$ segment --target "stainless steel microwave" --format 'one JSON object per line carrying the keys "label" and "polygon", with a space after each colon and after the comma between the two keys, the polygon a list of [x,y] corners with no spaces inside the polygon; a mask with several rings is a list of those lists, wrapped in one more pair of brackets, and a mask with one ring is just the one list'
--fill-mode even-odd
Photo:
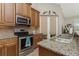
{"label": "stainless steel microwave", "polygon": [[29,17],[19,16],[21,15],[16,15],[16,24],[21,25],[31,25],[31,19]]}

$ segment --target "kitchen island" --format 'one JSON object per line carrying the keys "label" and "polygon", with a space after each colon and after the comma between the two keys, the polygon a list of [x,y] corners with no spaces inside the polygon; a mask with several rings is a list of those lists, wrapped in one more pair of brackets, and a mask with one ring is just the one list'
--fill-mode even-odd
{"label": "kitchen island", "polygon": [[78,47],[78,43],[77,45],[78,41],[77,40],[79,39],[74,37],[72,40],[72,42],[68,43],[66,43],[58,42],[54,40],[50,40],[50,44],[47,39],[44,40],[39,42],[38,44],[39,46],[39,56],[78,56],[79,54]]}

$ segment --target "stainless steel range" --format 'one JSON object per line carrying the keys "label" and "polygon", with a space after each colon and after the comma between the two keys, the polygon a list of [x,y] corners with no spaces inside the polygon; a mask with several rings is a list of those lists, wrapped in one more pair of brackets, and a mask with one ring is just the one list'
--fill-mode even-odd
{"label": "stainless steel range", "polygon": [[33,44],[33,36],[28,33],[30,32],[28,32],[23,29],[19,29],[19,31],[15,31],[15,33],[14,34],[18,36],[19,42],[19,53],[22,53],[27,50],[31,48]]}

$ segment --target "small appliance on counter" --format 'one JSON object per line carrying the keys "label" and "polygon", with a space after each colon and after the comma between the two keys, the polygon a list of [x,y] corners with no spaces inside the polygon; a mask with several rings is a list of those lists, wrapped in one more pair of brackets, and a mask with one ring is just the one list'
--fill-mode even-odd
{"label": "small appliance on counter", "polygon": [[32,34],[35,34],[36,33],[34,29],[32,32]]}
{"label": "small appliance on counter", "polygon": [[65,25],[65,26],[63,30],[63,33],[66,34],[68,34],[73,35],[74,29],[73,25],[72,24],[69,24]]}
{"label": "small appliance on counter", "polygon": [[33,36],[28,33],[30,32],[23,30],[25,29],[16,29],[14,33],[14,34],[18,36],[19,42],[19,54],[24,52],[29,49],[31,49],[31,48],[33,44]]}

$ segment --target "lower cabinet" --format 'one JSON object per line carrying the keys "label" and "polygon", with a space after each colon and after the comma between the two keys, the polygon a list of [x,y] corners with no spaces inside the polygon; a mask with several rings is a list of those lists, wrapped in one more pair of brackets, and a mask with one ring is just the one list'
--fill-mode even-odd
{"label": "lower cabinet", "polygon": [[[0,44],[0,56],[17,56],[19,54],[18,51],[18,46],[17,42],[18,44],[17,38],[11,38],[9,39],[4,39],[2,40],[2,44]],[[1,43],[1,42],[0,41],[0,43]]]}
{"label": "lower cabinet", "polygon": [[0,56],[4,56],[3,55],[4,48],[3,45],[0,45]]}
{"label": "lower cabinet", "polygon": [[37,33],[39,34],[35,34],[33,38],[33,47],[36,47],[34,48],[38,47],[37,43],[41,41],[42,41],[42,33]]}
{"label": "lower cabinet", "polygon": [[17,49],[16,44],[7,44],[5,47],[5,55],[8,56],[16,56],[17,54]]}
{"label": "lower cabinet", "polygon": [[63,56],[63,54],[58,53],[54,51],[52,51],[46,48],[39,46],[39,56]]}

